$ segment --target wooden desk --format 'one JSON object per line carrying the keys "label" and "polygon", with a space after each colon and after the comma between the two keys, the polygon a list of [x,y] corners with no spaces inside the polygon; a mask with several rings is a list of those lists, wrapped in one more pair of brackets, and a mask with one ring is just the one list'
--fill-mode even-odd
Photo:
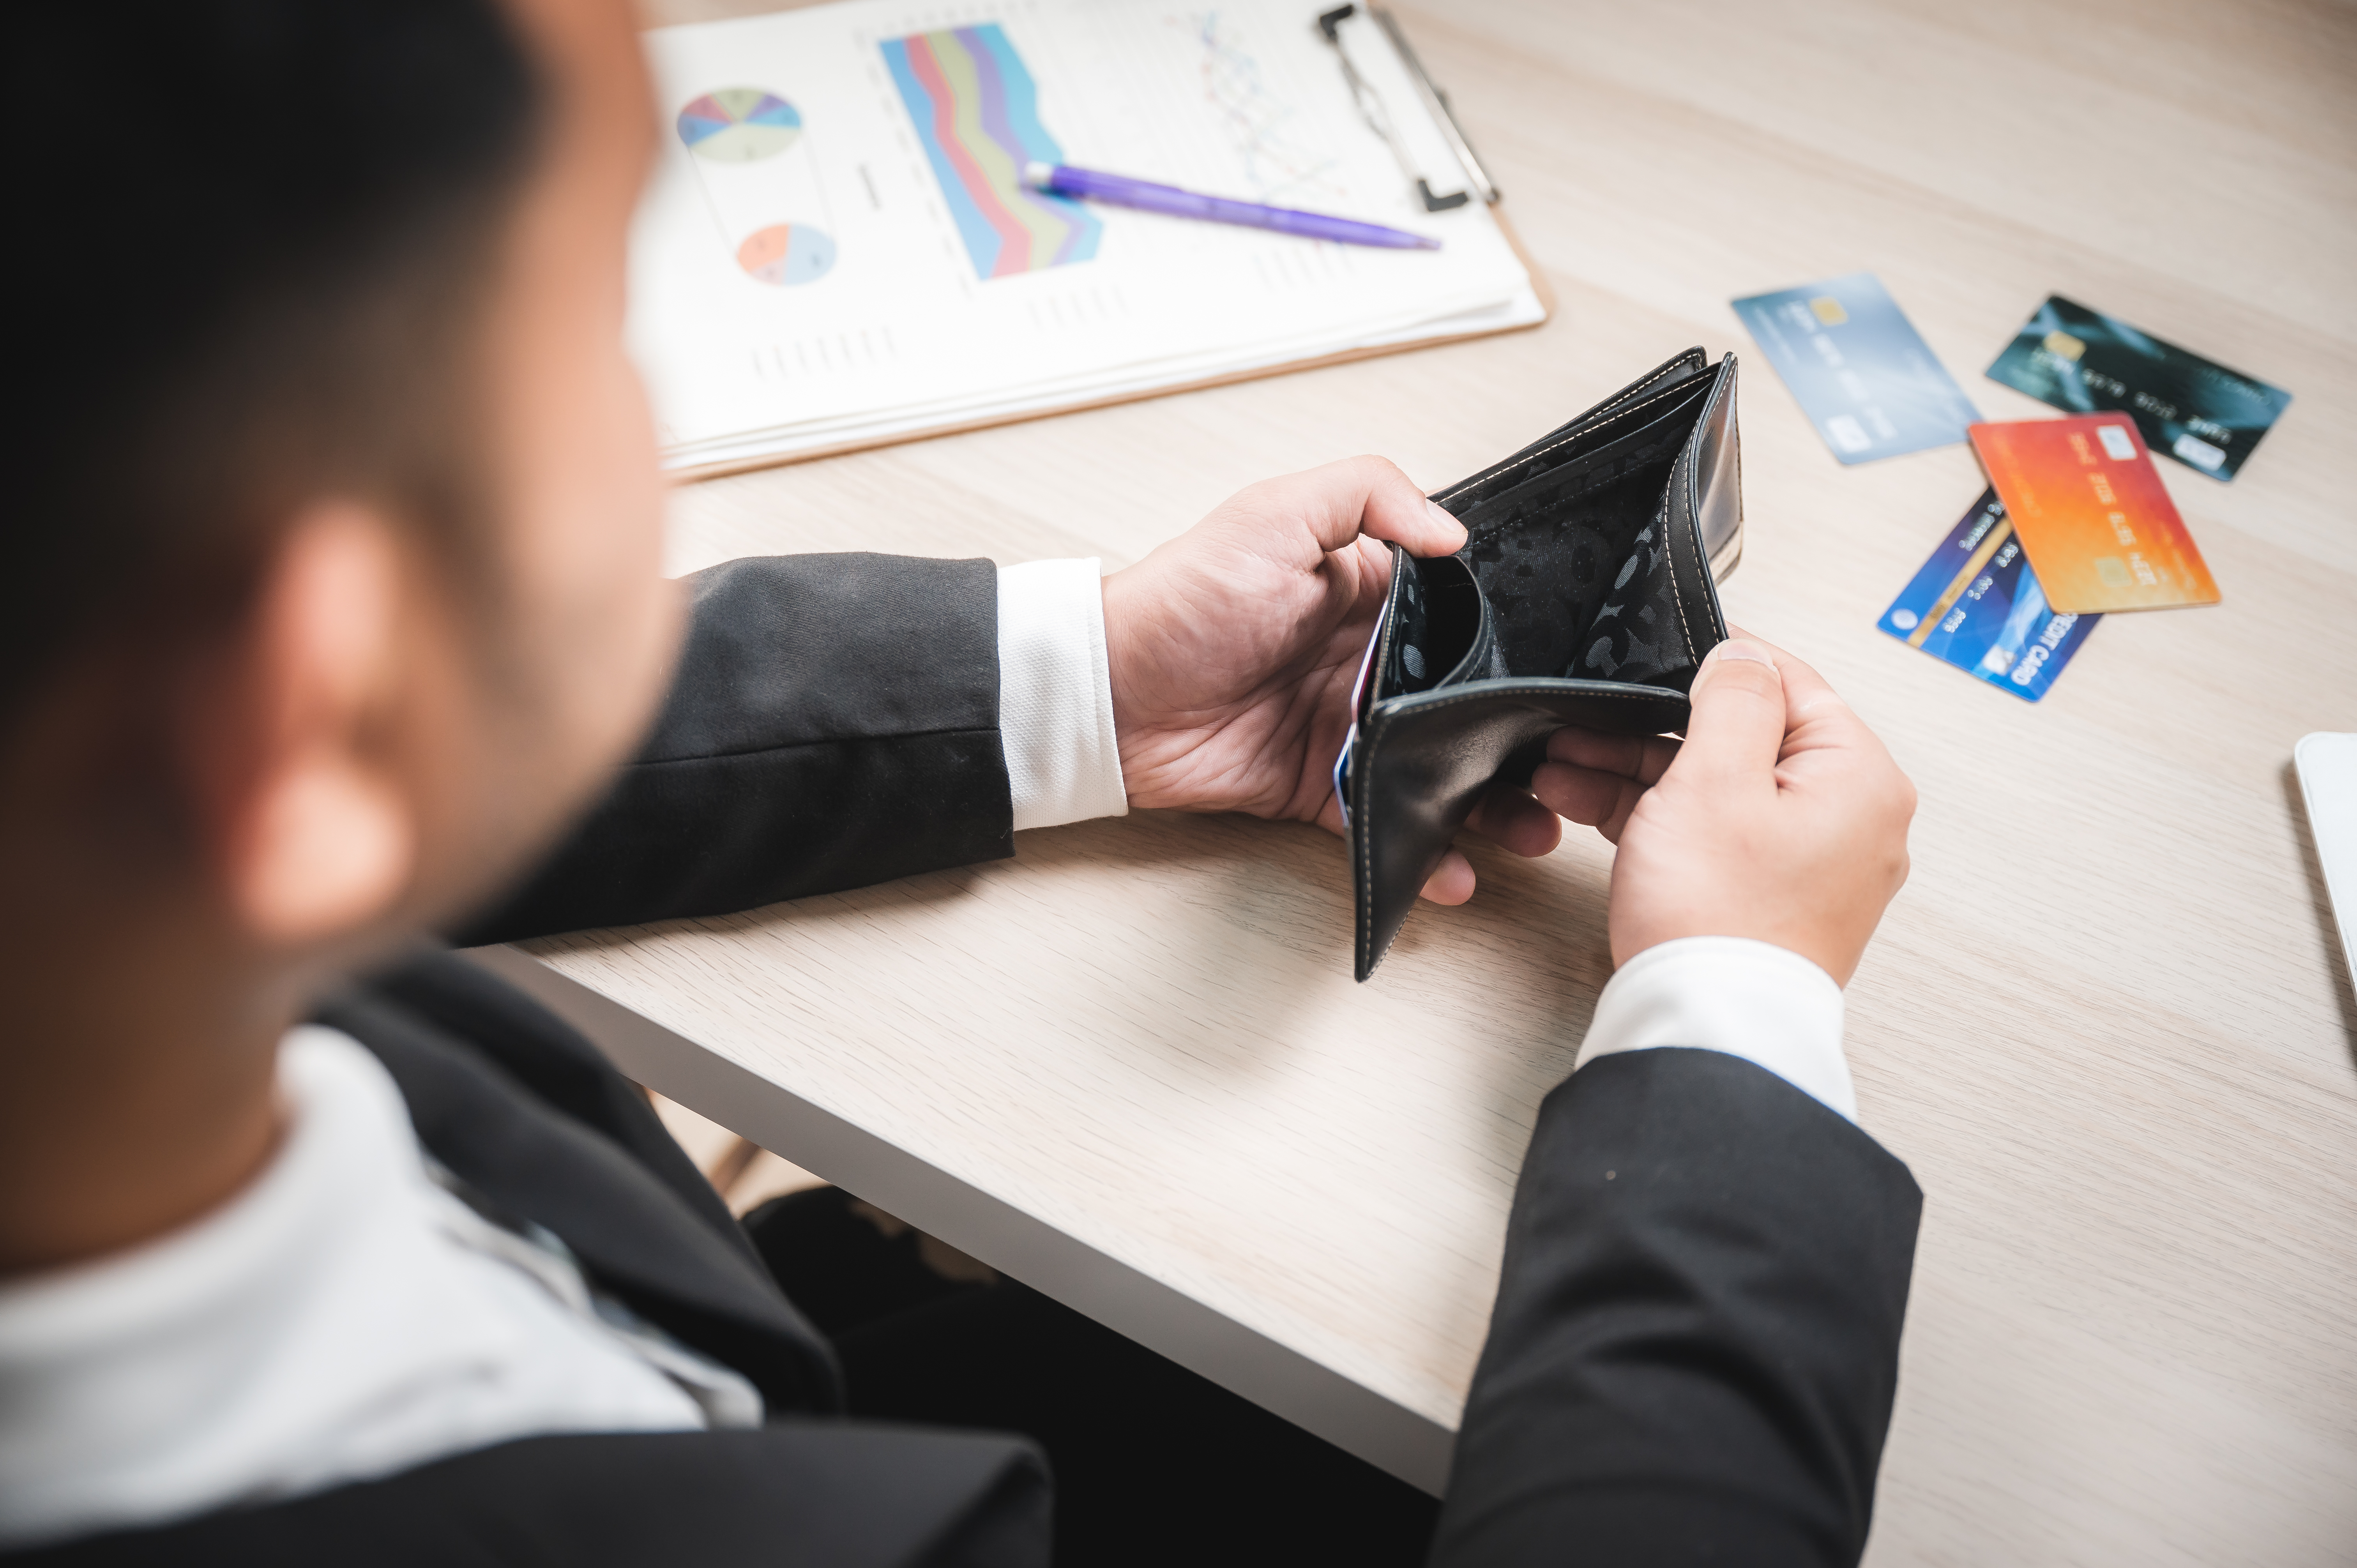
{"label": "wooden desk", "polygon": [[[2357,728],[2357,14],[2324,0],[2239,7],[1855,0],[1653,5],[1457,0],[1401,6],[1415,41],[1460,105],[1563,308],[1542,331],[709,483],[677,494],[672,563],[681,571],[744,553],[837,548],[1129,562],[1252,478],[1367,450],[1435,486],[1473,470],[1689,343],[1741,352],[1749,552],[1725,596],[1737,620],[1814,660],[1886,737],[1921,789],[1913,874],[1848,994],[1864,1124],[1910,1164],[1928,1194],[1898,1412],[1882,1478],[1874,1563],[2346,1563],[2357,1543],[2357,1011],[2332,945],[2287,760],[2304,731]],[[1529,865],[1476,851],[1484,890],[1462,911],[1420,910],[1375,983],[1351,983],[1348,876],[1338,843],[1308,828],[1148,815],[1020,835],[1017,860],[727,918],[544,943],[534,950],[653,1086],[1415,1480],[1436,1485],[1485,1326],[1511,1187],[1540,1096],[1566,1073],[1603,980],[1607,853],[1585,839]],[[2108,618],[2041,705],[2024,704],[1878,635],[1874,619],[1983,484],[1964,447],[1840,469],[1734,321],[1728,298],[1862,267],[1876,269],[1982,410],[1996,418],[2046,412],[1979,373],[2048,291],[2064,292],[2294,391],[2298,401],[2234,486],[2161,465],[2226,592],[2224,607]]]}

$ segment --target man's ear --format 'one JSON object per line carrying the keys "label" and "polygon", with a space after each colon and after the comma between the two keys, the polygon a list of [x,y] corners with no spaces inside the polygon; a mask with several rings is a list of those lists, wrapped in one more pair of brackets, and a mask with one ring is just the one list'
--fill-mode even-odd
{"label": "man's ear", "polygon": [[358,933],[391,910],[410,885],[419,847],[418,803],[404,786],[395,738],[404,685],[399,635],[414,582],[398,535],[385,519],[363,506],[332,501],[310,509],[282,536],[263,575],[249,618],[204,711],[214,733],[189,737],[199,765],[220,889],[250,939],[272,945],[307,945]]}

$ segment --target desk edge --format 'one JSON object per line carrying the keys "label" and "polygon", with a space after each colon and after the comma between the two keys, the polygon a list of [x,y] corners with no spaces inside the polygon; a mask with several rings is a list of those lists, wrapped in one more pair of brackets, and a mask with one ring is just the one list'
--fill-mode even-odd
{"label": "desk edge", "polygon": [[1444,1493],[1455,1433],[1044,1222],[962,1181],[747,1069],[639,1015],[516,947],[468,949],[461,955],[526,993],[588,1037],[626,1075],[1281,1417],[1434,1497]]}

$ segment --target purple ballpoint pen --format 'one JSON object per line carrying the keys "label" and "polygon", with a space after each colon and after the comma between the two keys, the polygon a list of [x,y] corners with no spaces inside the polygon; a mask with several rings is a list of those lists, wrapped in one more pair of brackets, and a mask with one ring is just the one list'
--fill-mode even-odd
{"label": "purple ballpoint pen", "polygon": [[1342,218],[1215,197],[1098,171],[1034,162],[1024,167],[1024,183],[1033,188],[1164,214],[1271,230],[1308,238],[1392,249],[1438,250],[1441,241],[1407,231]]}

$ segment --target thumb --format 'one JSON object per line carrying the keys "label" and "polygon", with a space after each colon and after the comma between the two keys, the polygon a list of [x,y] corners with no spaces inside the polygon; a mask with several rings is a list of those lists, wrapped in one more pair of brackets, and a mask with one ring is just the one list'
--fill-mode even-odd
{"label": "thumb", "polygon": [[1691,715],[1683,743],[1665,775],[1710,787],[1773,786],[1774,771],[1785,734],[1786,706],[1782,680],[1770,650],[1755,641],[1736,639],[1721,642],[1707,655],[1690,689]]}

